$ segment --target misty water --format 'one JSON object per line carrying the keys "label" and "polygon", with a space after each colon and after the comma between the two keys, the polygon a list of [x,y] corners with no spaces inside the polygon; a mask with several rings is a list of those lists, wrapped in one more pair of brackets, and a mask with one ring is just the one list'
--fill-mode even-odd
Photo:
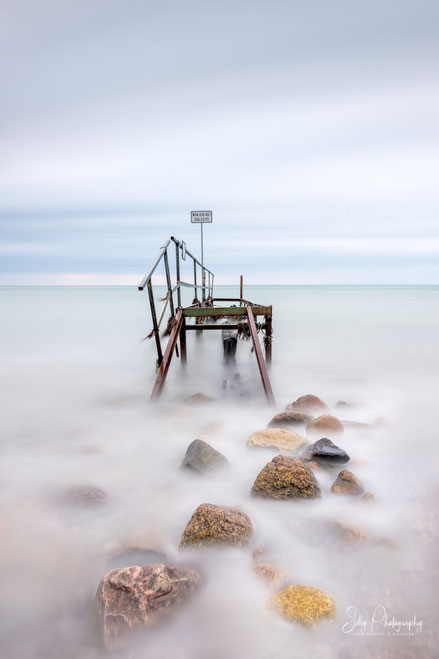
{"label": "misty water", "polygon": [[[437,656],[436,614],[438,585],[437,550],[438,455],[439,287],[248,287],[244,295],[254,302],[273,305],[273,361],[270,374],[277,403],[273,410],[266,404],[251,343],[240,340],[235,367],[224,370],[220,332],[188,333],[188,362],[185,370],[175,358],[161,401],[153,405],[148,402],[155,374],[155,341],[142,341],[151,328],[146,294],[133,287],[2,287],[1,362],[2,423],[1,530],[2,637],[0,654],[7,659],[100,658],[108,655],[101,645],[94,611],[94,595],[100,579],[111,567],[111,556],[126,547],[145,547],[166,553],[169,564],[195,567],[202,574],[202,585],[174,616],[146,631],[113,656],[158,659],[263,659]],[[332,407],[341,399],[354,407],[333,410],[338,418],[372,424],[372,429],[346,427],[343,436],[334,441],[352,457],[348,465],[375,497],[372,503],[332,495],[329,488],[340,470],[316,472],[323,498],[311,501],[272,501],[253,498],[249,492],[258,472],[279,451],[246,447],[248,438],[289,403],[304,394],[315,393]],[[253,549],[264,546],[289,583],[312,585],[329,593],[335,600],[338,617],[307,628],[277,617],[264,605],[274,590],[254,573]],[[179,538],[195,508],[202,502],[234,506],[248,513],[256,530],[251,548],[178,553]],[[179,468],[188,444],[197,437],[206,440],[228,458],[230,470],[200,477]],[[369,627],[376,607],[385,607],[389,619],[423,622],[410,630],[376,626],[377,634],[359,632],[346,610],[353,606]],[[108,496],[103,505],[78,510],[66,505],[62,495],[70,486],[99,486]],[[335,519],[368,533],[367,541],[351,542],[337,535]],[[196,391],[211,395],[216,402],[195,407],[183,402]],[[237,296],[237,287],[216,287],[216,297]]]}

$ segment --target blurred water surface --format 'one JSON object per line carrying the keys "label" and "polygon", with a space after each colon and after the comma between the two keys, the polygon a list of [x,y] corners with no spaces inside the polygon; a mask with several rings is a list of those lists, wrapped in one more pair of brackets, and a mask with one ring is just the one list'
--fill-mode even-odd
{"label": "blurred water surface", "polygon": [[[143,546],[166,552],[171,562],[182,562],[177,549],[180,536],[193,510],[202,502],[237,506],[248,512],[255,526],[255,546],[267,546],[289,582],[312,585],[328,591],[337,603],[337,620],[308,629],[272,617],[263,606],[272,591],[253,573],[251,551],[215,551],[189,559],[203,574],[204,586],[178,615],[144,635],[120,656],[181,659],[331,657],[433,657],[436,650],[435,607],[438,584],[437,547],[438,457],[439,287],[337,287],[247,286],[244,295],[254,302],[273,305],[273,360],[271,376],[277,403],[274,411],[266,406],[251,343],[239,341],[236,365],[228,372],[222,362],[220,332],[188,333],[188,363],[185,370],[175,358],[162,399],[155,406],[148,403],[155,373],[155,342],[141,340],[151,329],[147,295],[131,287],[1,287],[1,315],[2,472],[0,491],[2,546],[0,556],[1,579],[5,593],[1,620],[3,656],[10,658],[103,658],[91,605],[97,584],[108,569],[108,556],[125,546]],[[313,502],[258,501],[250,497],[250,488],[258,472],[277,452],[246,448],[249,434],[265,427],[273,413],[304,393],[316,393],[332,407],[341,399],[356,405],[335,413],[341,418],[374,424],[379,417],[386,419],[369,432],[349,427],[337,442],[351,455],[350,467],[377,499],[370,505],[331,496],[329,489],[337,473],[316,473],[324,496]],[[423,621],[421,633],[366,635],[343,631],[350,605],[369,620],[377,606],[385,606],[390,619]],[[196,478],[179,468],[188,443],[199,436],[226,455],[231,465],[229,473]],[[74,511],[63,506],[58,497],[66,488],[90,484],[105,490],[109,500],[98,509]],[[339,518],[368,532],[369,541],[355,544],[338,540],[332,522]],[[183,401],[197,391],[216,398],[213,404],[191,408]],[[237,287],[215,287],[216,297],[238,296]]]}

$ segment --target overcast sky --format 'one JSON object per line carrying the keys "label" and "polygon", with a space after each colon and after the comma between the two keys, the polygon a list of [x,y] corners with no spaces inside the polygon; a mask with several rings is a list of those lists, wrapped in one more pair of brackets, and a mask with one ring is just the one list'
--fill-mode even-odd
{"label": "overcast sky", "polygon": [[137,283],[168,235],[180,237],[198,254],[200,227],[190,224],[189,210],[213,209],[215,223],[205,227],[205,259],[221,283],[236,282],[241,272],[249,283],[439,283],[439,74],[439,5],[438,1],[250,0],[176,0],[0,0],[0,183],[1,283]]}

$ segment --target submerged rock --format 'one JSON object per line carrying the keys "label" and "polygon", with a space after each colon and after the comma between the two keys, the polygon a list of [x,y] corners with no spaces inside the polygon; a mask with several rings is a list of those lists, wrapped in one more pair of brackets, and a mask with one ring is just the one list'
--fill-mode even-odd
{"label": "submerged rock", "polygon": [[335,617],[335,603],[332,597],[323,591],[313,587],[301,585],[289,585],[269,599],[268,605],[286,619],[304,624],[309,626],[321,619]]}
{"label": "submerged rock", "polygon": [[342,420],[341,422],[343,426],[343,427],[348,428],[355,430],[366,430],[368,431],[373,430],[374,426],[370,424],[362,422],[360,422],[349,420]]}
{"label": "submerged rock", "polygon": [[375,498],[373,494],[369,492],[365,492],[361,497],[361,501],[362,500],[366,502],[374,502],[375,500]]}
{"label": "submerged rock", "polygon": [[328,438],[323,438],[318,440],[304,449],[300,456],[301,460],[311,461],[315,461],[318,463],[326,466],[348,462],[350,458],[348,454],[342,449],[337,446]]}
{"label": "submerged rock", "polygon": [[318,397],[314,395],[310,394],[299,397],[294,403],[288,404],[285,408],[285,412],[299,411],[300,412],[316,413],[316,414],[324,412],[328,410],[328,406]]}
{"label": "submerged rock", "polygon": [[107,501],[107,495],[101,488],[94,486],[83,486],[81,487],[74,487],[67,490],[64,494],[62,498],[66,504],[79,509],[84,509],[101,505]]}
{"label": "submerged rock", "polygon": [[179,547],[184,548],[198,546],[208,546],[229,545],[242,547],[248,544],[253,534],[253,525],[248,515],[231,507],[203,503],[199,506],[193,514],[182,535]]}
{"label": "submerged rock", "polygon": [[355,496],[360,495],[364,493],[364,489],[362,485],[356,476],[350,471],[345,469],[340,472],[337,478],[333,484],[331,488],[331,492],[342,495],[351,495]]}
{"label": "submerged rock", "polygon": [[277,428],[268,428],[252,434],[248,441],[248,446],[253,447],[253,446],[273,448],[280,450],[296,451],[307,444],[307,440],[297,434],[285,429]]}
{"label": "submerged rock", "polygon": [[344,521],[340,520],[334,520],[333,526],[337,534],[340,539],[346,542],[358,544],[371,539],[368,533]]}
{"label": "submerged rock", "polygon": [[253,567],[254,571],[261,579],[267,583],[277,587],[281,585],[283,578],[283,576],[279,569],[272,565],[267,563],[258,563]]}
{"label": "submerged rock", "polygon": [[184,400],[184,403],[188,405],[197,405],[202,404],[211,403],[215,401],[215,399],[208,395],[203,393],[195,393]]}
{"label": "submerged rock", "polygon": [[297,411],[290,411],[277,414],[272,418],[267,427],[270,428],[290,428],[290,427],[306,425],[315,419],[312,415]]}
{"label": "submerged rock", "polygon": [[174,567],[163,564],[155,564],[147,566],[126,567],[111,571],[105,575],[98,586],[96,597],[104,644],[107,649],[113,649],[123,646],[133,631],[144,629],[153,625],[174,610],[200,582],[200,575],[194,570]]}
{"label": "submerged rock", "polygon": [[204,473],[223,468],[229,464],[225,456],[204,441],[196,438],[188,447],[181,466],[185,468],[191,469],[200,473]]}
{"label": "submerged rock", "polygon": [[264,497],[276,499],[286,499],[315,498],[320,497],[321,493],[315,476],[311,469],[300,459],[279,455],[264,467],[257,477],[251,490],[252,494]]}
{"label": "submerged rock", "polygon": [[117,553],[112,555],[108,559],[108,564],[113,569],[124,567],[143,566],[159,563],[163,563],[168,559],[164,553],[152,549],[136,547],[128,547]]}
{"label": "submerged rock", "polygon": [[334,435],[343,433],[343,426],[339,419],[333,416],[329,415],[322,415],[317,418],[308,424],[306,429],[308,434],[312,435],[325,434],[329,434]]}

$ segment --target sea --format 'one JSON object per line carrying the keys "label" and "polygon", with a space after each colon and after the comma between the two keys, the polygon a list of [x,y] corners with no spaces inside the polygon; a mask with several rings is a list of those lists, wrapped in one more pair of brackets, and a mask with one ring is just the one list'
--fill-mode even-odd
{"label": "sea", "polygon": [[[202,586],[173,614],[109,656],[137,659],[321,659],[437,657],[439,440],[439,286],[245,286],[244,297],[254,303],[274,306],[271,376],[276,405],[266,403],[252,342],[239,339],[235,363],[224,365],[221,332],[187,332],[187,365],[174,355],[160,400],[149,401],[156,374],[155,340],[146,338],[152,328],[147,292],[133,287],[26,287],[0,288],[2,316],[0,381],[2,405],[0,509],[1,656],[7,659],[102,659],[110,655],[102,646],[94,593],[118,553],[134,546],[164,553],[168,564],[194,567],[201,573]],[[364,425],[346,423],[343,435],[333,441],[350,455],[349,467],[373,496],[373,502],[331,494],[331,486],[340,469],[315,470],[323,497],[310,501],[276,501],[252,497],[251,489],[258,472],[280,451],[247,446],[248,439],[288,404],[305,394],[317,394],[340,420]],[[262,547],[283,576],[283,583],[308,585],[326,591],[335,601],[337,616],[308,627],[278,617],[265,604],[276,590],[255,573],[253,550]],[[180,537],[193,512],[202,503],[232,506],[248,513],[255,529],[250,548],[178,552]],[[230,469],[202,476],[180,468],[188,445],[199,437],[226,456]],[[77,487],[100,487],[106,498],[98,505],[78,509],[67,504],[66,493]],[[238,286],[217,286],[214,296],[238,298]],[[207,399],[195,406],[186,400],[200,392]],[[154,290],[158,310],[165,292],[160,287]],[[184,290],[182,303],[190,305],[192,292]]]}

